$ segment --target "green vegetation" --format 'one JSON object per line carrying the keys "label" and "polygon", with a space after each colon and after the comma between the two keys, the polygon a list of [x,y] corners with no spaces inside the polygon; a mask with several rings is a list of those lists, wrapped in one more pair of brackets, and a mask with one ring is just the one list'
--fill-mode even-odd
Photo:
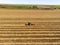
{"label": "green vegetation", "polygon": [[33,5],[0,5],[0,8],[4,8],[11,9],[37,9],[37,6]]}
{"label": "green vegetation", "polygon": [[57,6],[53,6],[53,8],[60,9],[60,5],[55,5]]}
{"label": "green vegetation", "polygon": [[[52,5],[54,6],[50,5],[51,6],[47,5],[0,5],[0,8],[12,9],[38,9],[47,10],[56,9],[60,9],[60,6],[58,5]],[[41,6],[42,6],[42,7],[41,8]]]}

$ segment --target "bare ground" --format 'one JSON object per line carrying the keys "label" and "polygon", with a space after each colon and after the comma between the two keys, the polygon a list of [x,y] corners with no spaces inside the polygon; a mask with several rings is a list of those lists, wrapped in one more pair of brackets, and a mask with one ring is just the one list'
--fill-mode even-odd
{"label": "bare ground", "polygon": [[[22,10],[8,9],[0,9],[0,45],[60,45],[60,10]],[[24,24],[28,24],[29,21],[31,24],[35,24],[33,25],[28,26],[30,25],[26,25]]]}
{"label": "bare ground", "polygon": [[12,17],[16,18],[14,17],[19,18],[60,18],[60,10],[23,10],[11,9],[0,9],[0,17],[11,18],[9,17],[14,18]]}

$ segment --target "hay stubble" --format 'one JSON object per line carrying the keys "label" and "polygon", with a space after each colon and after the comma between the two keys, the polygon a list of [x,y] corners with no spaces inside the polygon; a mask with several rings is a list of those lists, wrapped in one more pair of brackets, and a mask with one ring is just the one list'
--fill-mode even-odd
{"label": "hay stubble", "polygon": [[[0,45],[59,45],[60,43],[60,10],[22,10],[8,9],[0,9]],[[33,24],[35,25],[28,26],[24,25],[27,23],[30,22]]]}

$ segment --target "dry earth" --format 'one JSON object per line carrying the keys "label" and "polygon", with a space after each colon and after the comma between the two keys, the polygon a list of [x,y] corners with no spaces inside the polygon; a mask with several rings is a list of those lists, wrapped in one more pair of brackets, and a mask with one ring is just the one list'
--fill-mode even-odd
{"label": "dry earth", "polygon": [[8,18],[12,17],[16,18],[14,17],[19,18],[60,18],[59,14],[60,16],[60,10],[21,10],[9,9],[0,9],[0,14],[1,16],[0,17],[8,17]]}
{"label": "dry earth", "polygon": [[[9,9],[0,9],[0,45],[60,45],[60,10],[23,10]],[[30,24],[27,23],[30,22]]]}

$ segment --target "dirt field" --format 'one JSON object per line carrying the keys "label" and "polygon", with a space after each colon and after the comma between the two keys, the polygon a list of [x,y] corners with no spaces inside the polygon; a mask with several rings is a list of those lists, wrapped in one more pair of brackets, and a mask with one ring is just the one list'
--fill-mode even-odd
{"label": "dirt field", "polygon": [[9,9],[0,9],[0,14],[1,16],[0,17],[8,17],[8,18],[12,17],[16,18],[14,17],[19,18],[60,18],[59,14],[60,16],[60,10],[21,10]]}
{"label": "dirt field", "polygon": [[[22,10],[8,9],[0,9],[0,45],[60,45],[60,10]],[[30,23],[31,24],[28,23],[29,21]]]}

